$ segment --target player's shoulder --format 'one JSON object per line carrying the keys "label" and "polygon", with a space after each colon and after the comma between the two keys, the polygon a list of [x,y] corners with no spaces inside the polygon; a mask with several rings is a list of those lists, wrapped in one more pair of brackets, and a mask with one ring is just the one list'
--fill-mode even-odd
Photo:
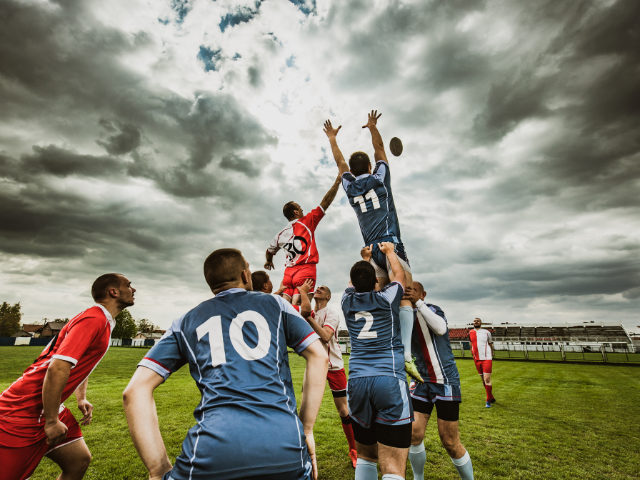
{"label": "player's shoulder", "polygon": [[443,310],[438,306],[434,304],[426,304],[432,311],[446,320],[445,314]]}
{"label": "player's shoulder", "polygon": [[89,324],[103,325],[111,318],[111,314],[106,309],[106,308],[98,304],[95,304],[74,317],[68,321],[64,328],[68,329],[73,327],[82,325],[85,326]]}

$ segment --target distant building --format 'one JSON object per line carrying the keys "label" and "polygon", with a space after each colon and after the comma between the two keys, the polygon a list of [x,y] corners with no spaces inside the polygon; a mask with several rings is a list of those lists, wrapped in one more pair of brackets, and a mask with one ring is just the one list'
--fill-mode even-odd
{"label": "distant building", "polygon": [[42,329],[43,325],[41,324],[23,324],[22,326],[22,330],[32,336],[41,329]]}
{"label": "distant building", "polygon": [[[13,337],[32,337],[32,334],[28,332],[23,329],[22,329],[10,336]],[[38,326],[41,327],[43,326]]]}
{"label": "distant building", "polygon": [[155,340],[157,339],[159,340],[162,336],[164,334],[159,332],[155,331],[151,333],[145,333],[141,332],[132,338],[135,339],[146,339],[144,340],[151,339]]}
{"label": "distant building", "polygon": [[66,325],[66,322],[46,322],[41,328],[40,330],[36,332],[34,336],[39,334],[39,338],[50,338],[54,336],[59,333],[62,328]]}

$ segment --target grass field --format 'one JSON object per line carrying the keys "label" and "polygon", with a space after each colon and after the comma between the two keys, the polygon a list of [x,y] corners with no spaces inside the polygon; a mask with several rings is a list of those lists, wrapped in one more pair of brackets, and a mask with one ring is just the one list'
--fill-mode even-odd
{"label": "grass field", "polygon": [[[499,361],[494,363],[494,393],[498,401],[491,410],[484,407],[484,391],[472,362],[460,359],[458,365],[461,376],[463,399],[460,424],[461,438],[472,458],[476,478],[531,479],[609,479],[640,478],[640,438],[636,416],[640,405],[640,369],[628,366],[553,364]],[[138,362],[148,349],[112,348],[89,379],[88,399],[95,407],[93,424],[82,429],[93,459],[85,479],[143,479],[148,477],[130,439],[122,407],[121,395]],[[189,427],[195,423],[191,413],[199,400],[199,394],[185,367],[156,390],[156,400],[163,437],[172,460],[180,453],[182,441]],[[355,478],[347,456],[347,447],[328,387],[315,429],[320,478],[332,480]],[[41,351],[42,347],[0,347],[0,391],[10,385]],[[425,442],[427,454],[426,479],[459,479],[444,449],[440,445],[434,423],[428,427]],[[45,458],[31,480],[54,479],[60,471],[54,463]],[[290,354],[295,389],[299,396],[304,363],[296,354]],[[78,416],[75,400],[72,396],[66,404]],[[414,478],[408,465],[407,479]]]}

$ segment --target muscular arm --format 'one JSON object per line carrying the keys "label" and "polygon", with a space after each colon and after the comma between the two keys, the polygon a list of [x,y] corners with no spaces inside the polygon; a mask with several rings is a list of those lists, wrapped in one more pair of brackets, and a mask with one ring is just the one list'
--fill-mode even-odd
{"label": "muscular arm", "polygon": [[493,342],[490,342],[489,345],[492,353],[491,356],[493,360],[494,357],[494,349]]}
{"label": "muscular arm", "polygon": [[333,330],[327,326],[322,327],[317,323],[315,319],[310,316],[306,319],[310,325],[314,330],[321,338],[322,342],[327,343],[331,339],[334,334]]}
{"label": "muscular arm", "polygon": [[325,195],[320,204],[325,212],[329,207],[335,198],[340,184],[341,179],[340,174],[336,179],[333,185]]}
{"label": "muscular arm", "polygon": [[416,306],[420,313],[427,323],[430,329],[438,336],[444,335],[447,330],[447,326],[445,320],[441,317],[432,311],[421,299],[416,302]]}
{"label": "muscular arm", "polygon": [[45,433],[47,437],[47,445],[54,446],[60,443],[66,438],[67,428],[58,418],[58,414],[61,403],[61,396],[68,380],[72,364],[64,360],[54,359],[49,364],[43,385],[42,396],[45,421]]}
{"label": "muscular arm", "polygon": [[140,457],[149,472],[150,479],[159,479],[172,468],[159,428],[157,413],[153,392],[163,381],[162,377],[148,368],[138,367],[123,394],[123,403],[131,438]]}
{"label": "muscular arm", "polygon": [[380,249],[386,256],[390,264],[392,272],[394,276],[393,281],[400,283],[405,290],[406,288],[406,279],[403,267],[400,263],[394,249],[394,244],[390,242],[384,242],[379,244],[378,244]]}
{"label": "muscular arm", "polygon": [[268,270],[273,270],[274,268],[273,259],[274,255],[272,254],[267,250],[265,254],[266,259],[266,263],[264,264],[264,268]]}
{"label": "muscular arm", "polygon": [[377,121],[381,114],[377,115],[377,111],[372,111],[368,116],[368,120],[366,125],[362,128],[369,128],[372,138],[372,142],[374,149],[374,158],[376,161],[383,160],[388,164],[388,162],[384,148],[384,144],[382,140],[381,136],[377,128]]}
{"label": "muscular arm", "polygon": [[90,402],[87,401],[86,396],[88,384],[88,376],[76,389],[75,394],[79,410],[83,413],[83,417],[80,421],[80,425],[87,425],[91,424],[93,407]]}
{"label": "muscular arm", "polygon": [[349,171],[349,168],[344,158],[344,157],[337,144],[336,136],[341,127],[340,125],[337,129],[332,128],[331,121],[327,120],[324,125],[324,131],[328,138],[330,142],[331,147],[333,156],[339,169],[339,176],[342,176],[342,174]]}

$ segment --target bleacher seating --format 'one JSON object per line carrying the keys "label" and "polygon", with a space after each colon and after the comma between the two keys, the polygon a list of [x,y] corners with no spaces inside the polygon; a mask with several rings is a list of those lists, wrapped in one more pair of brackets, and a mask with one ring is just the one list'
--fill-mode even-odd
{"label": "bleacher seating", "polygon": [[495,327],[493,336],[498,337],[502,337],[506,336],[506,327]]}
{"label": "bleacher seating", "polygon": [[523,338],[532,338],[536,336],[536,331],[535,327],[521,327],[520,333],[520,337]]}
{"label": "bleacher seating", "polygon": [[520,336],[520,327],[511,326],[506,328],[506,337],[519,338]]}
{"label": "bleacher seating", "polygon": [[468,340],[469,336],[469,333],[470,329],[466,328],[452,328],[450,329],[449,330],[449,339],[452,340]]}

